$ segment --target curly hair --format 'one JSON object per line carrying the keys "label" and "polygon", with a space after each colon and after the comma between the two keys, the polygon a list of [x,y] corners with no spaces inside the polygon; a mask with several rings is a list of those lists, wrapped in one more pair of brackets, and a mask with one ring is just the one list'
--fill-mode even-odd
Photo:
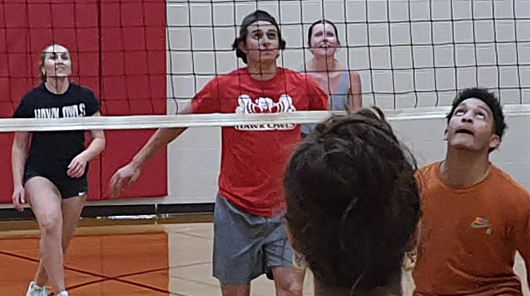
{"label": "curly hair", "polygon": [[[479,99],[487,105],[491,111],[493,116],[494,124],[494,132],[501,140],[507,126],[501,105],[500,104],[499,100],[494,93],[490,92],[484,88],[468,88],[461,91],[455,98],[452,103],[452,107],[450,113],[447,114],[446,118],[448,124],[451,119],[454,113],[456,108],[464,101],[471,98]],[[494,148],[489,150],[490,152],[495,149]]]}
{"label": "curly hair", "polygon": [[400,283],[404,255],[421,216],[419,191],[415,177],[416,166],[413,156],[399,142],[379,109],[362,109],[351,116],[335,116],[318,125],[313,133],[306,138],[294,153],[287,168],[284,182],[287,206],[286,216],[294,248],[304,256],[318,283],[326,289],[360,292],[367,292],[379,287],[389,287]]}

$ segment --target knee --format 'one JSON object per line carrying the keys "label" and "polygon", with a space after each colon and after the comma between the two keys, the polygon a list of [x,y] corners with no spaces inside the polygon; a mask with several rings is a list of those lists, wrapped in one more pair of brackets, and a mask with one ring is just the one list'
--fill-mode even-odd
{"label": "knee", "polygon": [[56,236],[61,234],[62,224],[62,220],[60,216],[61,215],[50,214],[46,214],[48,215],[43,215],[43,216],[39,222],[40,226],[41,233],[42,235],[51,236]]}
{"label": "knee", "polygon": [[279,278],[275,278],[277,288],[282,291],[281,295],[300,296],[304,295],[303,294],[303,278],[295,277],[277,277]]}
{"label": "knee", "polygon": [[282,295],[297,296],[303,296],[303,285],[302,285],[295,283],[288,283],[282,288],[280,285],[280,290],[283,292]]}

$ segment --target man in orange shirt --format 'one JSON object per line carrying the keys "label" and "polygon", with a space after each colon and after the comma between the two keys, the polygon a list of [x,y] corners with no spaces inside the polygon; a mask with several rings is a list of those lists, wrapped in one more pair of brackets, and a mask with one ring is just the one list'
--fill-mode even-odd
{"label": "man in orange shirt", "polygon": [[447,115],[448,125],[444,136],[448,146],[445,160],[430,165],[422,169],[419,175],[422,197],[423,216],[418,251],[418,261],[413,274],[416,286],[415,295],[522,295],[521,281],[513,272],[515,254],[517,250],[523,257],[528,270],[530,259],[530,192],[512,179],[509,175],[490,163],[488,154],[499,146],[506,126],[503,113],[497,98],[485,89],[472,88],[462,91],[454,100],[451,112]]}

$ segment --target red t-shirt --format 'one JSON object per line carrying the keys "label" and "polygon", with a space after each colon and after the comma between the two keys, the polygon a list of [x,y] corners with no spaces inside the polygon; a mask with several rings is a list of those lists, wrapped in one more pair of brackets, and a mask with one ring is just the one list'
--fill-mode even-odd
{"label": "red t-shirt", "polygon": [[432,295],[522,295],[521,283],[513,271],[515,252],[519,251],[528,266],[530,258],[530,192],[494,165],[491,165],[489,174],[483,181],[468,188],[455,189],[444,184],[440,176],[440,163],[438,162],[421,169],[419,176],[419,181],[421,185],[423,214],[417,264],[413,275],[416,285],[415,296]]}
{"label": "red t-shirt", "polygon": [[[221,170],[219,180],[220,194],[238,207],[254,215],[265,217],[281,216],[285,210],[285,203],[283,187],[283,177],[288,160],[301,138],[301,125],[285,124],[253,125],[252,124],[233,127],[222,127],[222,143]],[[278,68],[276,76],[269,81],[259,81],[252,79],[247,68],[242,68],[225,75],[214,78],[196,95],[192,102],[192,113],[273,113],[328,109],[328,97],[311,77],[288,69]]]}

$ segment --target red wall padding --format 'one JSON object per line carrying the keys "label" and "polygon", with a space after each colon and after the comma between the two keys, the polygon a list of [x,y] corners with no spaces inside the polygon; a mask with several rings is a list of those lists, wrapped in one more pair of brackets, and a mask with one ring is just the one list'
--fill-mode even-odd
{"label": "red wall padding", "polygon": [[[40,52],[49,44],[58,43],[66,46],[71,51],[73,62],[73,81],[90,88],[99,96],[103,115],[166,114],[166,2],[161,0],[25,0],[5,0],[0,3],[0,25],[0,38],[5,38],[0,47],[0,118],[11,117],[23,94],[40,83],[38,67]],[[90,200],[108,199],[108,183],[115,170],[129,161],[134,154],[152,134],[152,130],[106,131],[107,145],[105,152],[90,164]],[[145,168],[140,180],[121,197],[158,197],[167,195],[167,159],[165,151],[156,156]],[[10,154],[13,134],[0,134],[1,157],[0,178],[6,182],[0,188],[0,203],[11,203],[12,183]]]}

